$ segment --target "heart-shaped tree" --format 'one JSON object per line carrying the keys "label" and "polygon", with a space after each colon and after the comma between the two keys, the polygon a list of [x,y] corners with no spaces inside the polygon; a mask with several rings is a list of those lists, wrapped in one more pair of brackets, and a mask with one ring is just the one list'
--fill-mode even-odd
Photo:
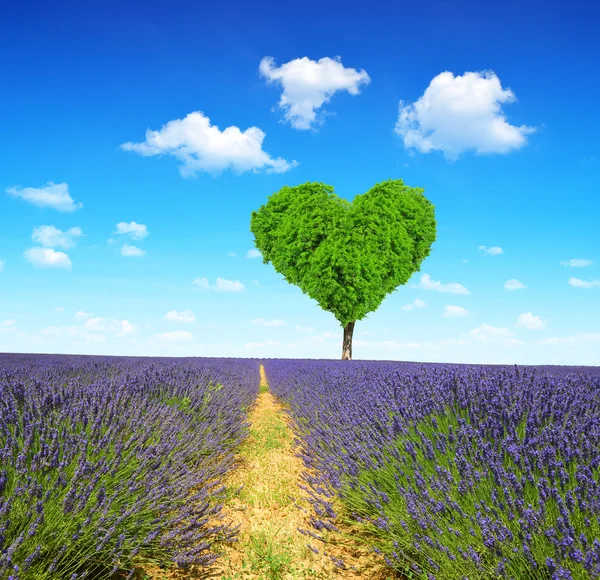
{"label": "heart-shaped tree", "polygon": [[335,195],[333,187],[322,183],[307,183],[293,187],[286,186],[269,197],[267,203],[252,213],[251,228],[257,248],[261,251],[264,263],[270,263],[289,282],[298,286],[306,294],[317,301],[323,309],[332,313],[344,328],[342,359],[352,359],[352,338],[355,322],[378,308],[386,295],[408,281],[428,255],[437,235],[433,204],[423,196],[423,189],[407,187],[402,180],[389,180],[377,184],[366,193],[355,197],[352,203]]}

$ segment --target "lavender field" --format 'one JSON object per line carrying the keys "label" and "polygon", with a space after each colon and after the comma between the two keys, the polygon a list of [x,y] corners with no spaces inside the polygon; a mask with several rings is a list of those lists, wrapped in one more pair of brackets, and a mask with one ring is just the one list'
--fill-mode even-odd
{"label": "lavender field", "polygon": [[226,537],[231,530],[211,523],[218,511],[218,480],[231,468],[234,448],[246,434],[245,411],[258,395],[259,361],[222,359],[161,359],[100,357],[0,355],[0,578],[13,580],[107,578],[118,572],[123,577],[132,577],[136,566],[148,563],[208,564],[215,558],[211,550],[212,537]]}
{"label": "lavender field", "polygon": [[[360,522],[371,531],[372,545],[402,577],[436,579],[512,578],[517,579],[599,578],[600,570],[600,368],[537,367],[494,367],[401,363],[267,360],[264,364],[272,392],[288,403],[309,472],[306,477],[314,511],[309,534],[316,549],[322,548],[322,533],[350,520]],[[334,510],[334,498],[342,498],[343,517]]]}
{"label": "lavender field", "polygon": [[[579,579],[600,578],[600,369],[596,367],[502,367],[379,362],[267,359],[263,362],[271,393],[287,406],[306,471],[300,483],[312,504],[310,527],[303,531],[313,550],[328,550],[323,541],[325,531],[341,532],[348,523],[366,530],[365,540],[398,578],[449,579]],[[183,571],[192,564],[207,568],[217,557],[216,545],[237,532],[217,519],[221,509],[222,479],[233,467],[236,447],[247,435],[246,415],[259,393],[259,360],[246,359],[169,359],[31,355],[0,355],[0,579],[133,578],[143,565],[175,563]],[[347,565],[339,560],[340,575]]]}

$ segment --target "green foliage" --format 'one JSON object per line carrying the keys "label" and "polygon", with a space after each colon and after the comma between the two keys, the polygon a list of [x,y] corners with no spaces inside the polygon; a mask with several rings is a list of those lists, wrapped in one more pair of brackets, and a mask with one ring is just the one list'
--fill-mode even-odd
{"label": "green foliage", "polygon": [[323,309],[333,313],[342,326],[363,318],[369,313],[377,309],[387,294],[408,281],[428,255],[436,236],[436,225],[433,205],[424,197],[422,189],[408,187],[400,180],[389,180],[377,184],[364,194],[356,196],[352,203],[335,195],[331,186],[320,183],[307,183],[293,187],[286,186],[271,196],[266,204],[251,214],[251,231],[255,237],[255,245],[261,251],[264,263],[269,263],[291,283],[300,287],[303,292],[318,302]]}

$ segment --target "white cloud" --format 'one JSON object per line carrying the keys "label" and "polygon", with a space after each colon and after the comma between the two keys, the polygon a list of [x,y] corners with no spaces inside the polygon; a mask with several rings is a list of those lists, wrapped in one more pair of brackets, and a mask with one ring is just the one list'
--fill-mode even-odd
{"label": "white cloud", "polygon": [[422,96],[414,103],[399,102],[399,114],[395,129],[396,133],[402,137],[406,148],[414,148],[423,153],[439,150],[443,152],[447,159],[454,160],[467,150],[474,150],[477,154],[506,153],[526,145],[526,135],[534,132],[535,128],[523,125],[519,127],[508,124],[501,105],[517,100],[511,89],[503,89],[497,76],[492,72],[467,72],[462,76],[446,71],[434,77]]}
{"label": "white cloud", "polygon": [[573,287],[585,288],[600,287],[600,280],[585,281],[577,278],[571,277],[568,282]]}
{"label": "white cloud", "polygon": [[479,248],[483,253],[494,256],[499,255],[503,253],[503,249],[502,248],[497,246],[489,247],[481,245],[480,244]]}
{"label": "white cloud", "polygon": [[330,102],[332,96],[338,91],[346,91],[352,95],[358,95],[360,84],[370,84],[370,77],[364,70],[358,71],[352,68],[345,68],[341,63],[340,57],[331,58],[325,57],[317,61],[310,60],[308,57],[298,58],[276,67],[273,57],[265,57],[260,61],[259,72],[262,77],[266,78],[268,83],[281,83],[283,90],[278,106],[284,111],[285,118],[295,129],[311,129],[315,123],[322,123],[316,117],[316,110],[326,103]]}
{"label": "white cloud", "polygon": [[57,251],[51,248],[34,247],[26,250],[24,253],[25,258],[36,267],[41,268],[54,268],[71,269],[72,264],[69,256],[65,253]]}
{"label": "white cloud", "polygon": [[218,277],[215,284],[211,285],[206,277],[198,277],[191,282],[202,290],[213,290],[219,292],[237,292],[245,290],[245,285],[239,281],[234,281],[225,279]]}
{"label": "white cloud", "polygon": [[81,237],[83,233],[80,227],[73,227],[66,231],[63,231],[53,226],[44,225],[33,229],[32,240],[42,246],[47,247],[59,247],[67,249],[75,246],[75,238]]}
{"label": "white cloud", "polygon": [[178,342],[189,341],[193,339],[193,335],[191,332],[178,330],[180,331],[175,331],[167,332],[155,335],[153,339],[163,342],[170,342],[168,343]]}
{"label": "white cloud", "polygon": [[416,298],[413,302],[402,306],[400,310],[405,310],[405,311],[414,309],[415,308],[424,308],[428,305],[424,301],[418,298]]}
{"label": "white cloud", "polygon": [[124,244],[121,249],[121,255],[130,257],[133,256],[140,257],[146,254],[145,250],[143,250],[135,246],[127,244]]}
{"label": "white cloud", "polygon": [[560,263],[564,266],[577,268],[586,267],[593,264],[593,260],[583,259],[571,259],[569,260],[561,261]]}
{"label": "white cloud", "polygon": [[443,315],[445,317],[464,317],[469,315],[469,311],[462,307],[453,305],[445,305]]}
{"label": "white cloud", "polygon": [[121,324],[121,328],[119,332],[114,336],[119,337],[127,336],[135,332],[135,328],[133,324],[131,324],[128,320],[124,320],[119,324]]}
{"label": "white cloud", "polygon": [[189,323],[195,322],[196,318],[194,312],[190,310],[181,311],[179,312],[175,310],[170,310],[165,314],[163,318],[168,321],[174,322],[178,322]]}
{"label": "white cloud", "polygon": [[136,223],[134,220],[128,223],[124,222],[119,222],[116,227],[117,227],[115,234],[125,235],[135,240],[140,240],[146,237],[149,233],[146,225]]}
{"label": "white cloud", "polygon": [[84,320],[90,318],[92,315],[93,314],[83,311],[80,310],[75,313],[75,318],[80,320]]}
{"label": "white cloud", "polygon": [[302,332],[314,332],[314,328],[310,327],[305,327],[298,325],[297,324],[296,329],[297,331]]}
{"label": "white cloud", "polygon": [[184,118],[170,121],[158,131],[147,129],[145,142],[137,143],[128,142],[121,145],[122,149],[135,152],[143,156],[170,154],[181,162],[179,169],[182,176],[187,177],[192,176],[201,171],[212,173],[218,173],[228,168],[240,173],[248,171],[257,172],[265,167],[267,173],[283,173],[298,165],[297,161],[288,162],[282,158],[273,159],[261,147],[266,134],[257,127],[251,127],[243,132],[236,126],[229,126],[222,131],[215,125],[211,126],[210,119],[201,112],[197,111],[189,114]]}
{"label": "white cloud", "polygon": [[470,336],[479,341],[486,341],[498,339],[508,339],[516,335],[515,333],[508,328],[500,327],[495,327],[487,324],[483,324],[469,332]]}
{"label": "white cloud", "polygon": [[86,330],[96,332],[109,332],[118,337],[125,336],[131,334],[135,331],[135,327],[127,320],[119,320],[110,318],[94,317],[95,318],[90,318],[84,323],[83,328]]}
{"label": "white cloud", "polygon": [[427,274],[423,274],[418,284],[413,284],[412,287],[436,291],[444,293],[459,294],[466,295],[470,293],[465,287],[458,283],[449,283],[443,284],[439,281],[435,281]]}
{"label": "white cloud", "polygon": [[525,289],[526,287],[523,283],[516,279],[510,279],[506,281],[504,285],[504,289],[508,291],[513,291],[521,289]]}
{"label": "white cloud", "polygon": [[5,328],[11,328],[16,326],[16,320],[14,319],[8,319],[1,322],[0,323],[0,327]]}
{"label": "white cloud", "polygon": [[286,325],[284,321],[279,319],[271,320],[266,320],[262,318],[257,318],[252,320],[252,324],[254,325],[268,327],[273,327]]}
{"label": "white cloud", "polygon": [[65,183],[56,184],[49,180],[42,188],[25,187],[27,188],[15,187],[6,188],[6,192],[12,196],[19,197],[39,207],[50,207],[62,212],[72,212],[82,207],[82,203],[76,203],[70,195],[68,189],[68,185]]}
{"label": "white cloud", "polygon": [[586,333],[576,332],[573,336],[565,337],[552,337],[540,340],[539,343],[544,345],[567,346],[578,346],[583,344],[596,343],[600,343],[600,333]]}
{"label": "white cloud", "polygon": [[42,329],[39,333],[43,338],[50,338],[54,341],[60,338],[74,340],[78,342],[93,343],[102,343],[106,342],[106,337],[101,334],[86,332],[80,328],[72,325],[73,326],[53,326]]}
{"label": "white cloud", "polygon": [[547,322],[546,320],[542,320],[541,317],[534,315],[530,312],[520,314],[514,326],[518,328],[523,328],[531,330],[541,330],[546,327]]}
{"label": "white cloud", "polygon": [[246,254],[245,258],[258,258],[262,257],[262,255],[260,251],[256,249],[250,249]]}

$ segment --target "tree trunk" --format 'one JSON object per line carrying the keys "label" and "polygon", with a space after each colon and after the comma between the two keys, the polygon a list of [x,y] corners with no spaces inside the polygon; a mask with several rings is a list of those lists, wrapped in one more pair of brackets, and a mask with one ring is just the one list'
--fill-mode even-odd
{"label": "tree trunk", "polygon": [[355,322],[349,322],[344,328],[343,342],[342,355],[342,360],[352,360],[352,339]]}

